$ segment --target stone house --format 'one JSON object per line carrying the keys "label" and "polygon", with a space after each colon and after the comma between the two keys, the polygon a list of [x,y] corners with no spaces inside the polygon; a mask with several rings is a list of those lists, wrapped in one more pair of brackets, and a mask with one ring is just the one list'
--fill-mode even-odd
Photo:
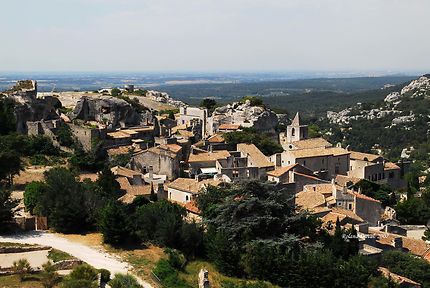
{"label": "stone house", "polygon": [[[372,198],[348,189],[345,187],[340,187],[333,182],[329,184],[317,184],[305,185],[303,191],[296,194],[296,201],[302,209],[313,209],[319,207],[325,207],[331,209],[341,209],[352,212],[372,226],[378,225],[384,212],[381,205],[381,202]],[[302,200],[306,198],[306,202]],[[316,199],[320,199],[319,203]],[[318,202],[318,206],[314,204]]]}
{"label": "stone house", "polygon": [[198,179],[184,178],[178,178],[167,185],[167,199],[174,202],[185,203],[190,202],[195,200],[196,195],[209,186],[218,186],[222,184],[222,182],[218,180],[208,179],[203,180],[199,181]]}
{"label": "stone house", "polygon": [[224,150],[208,152],[206,151],[194,148],[190,154],[188,160],[188,172],[191,177],[201,174],[201,168],[212,168],[216,169],[216,164],[217,160],[226,159],[231,156],[230,152]]}
{"label": "stone house", "polygon": [[166,175],[169,180],[172,180],[178,177],[180,172],[180,158],[181,156],[180,151],[182,150],[177,147],[172,147],[168,145],[161,145],[154,147],[136,153],[132,156],[131,165],[132,169],[143,173],[147,173],[151,168],[155,174]]}
{"label": "stone house", "polygon": [[294,192],[294,194],[303,190],[304,185],[314,184],[327,183],[327,181],[321,179],[315,176],[311,170],[297,163],[295,164],[283,167],[278,167],[277,169],[267,172],[268,181],[276,183],[280,183],[289,186]]}
{"label": "stone house", "polygon": [[260,180],[267,180],[267,172],[274,169],[274,165],[254,144],[249,144],[241,143],[237,145],[237,151],[240,152],[241,157],[245,158],[246,156],[247,162],[247,167],[258,167],[258,176]]}
{"label": "stone house", "polygon": [[350,151],[350,169],[348,172],[348,176],[361,179],[365,179],[380,184],[386,184],[395,189],[404,188],[406,185],[405,181],[402,178],[401,168],[397,165],[391,162],[386,161],[382,156],[373,154]]}

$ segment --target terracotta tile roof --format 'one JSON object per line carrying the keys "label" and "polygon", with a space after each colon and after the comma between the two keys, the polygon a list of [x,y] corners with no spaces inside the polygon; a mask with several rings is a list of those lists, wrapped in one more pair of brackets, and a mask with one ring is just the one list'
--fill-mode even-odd
{"label": "terracotta tile roof", "polygon": [[326,215],[321,218],[324,222],[326,222],[330,221],[334,223],[335,223],[338,217],[340,221],[341,221],[346,219],[347,223],[349,221],[356,222],[360,223],[365,222],[364,220],[352,211],[336,207],[331,209],[333,210]]}
{"label": "terracotta tile roof", "polygon": [[195,194],[199,193],[200,191],[208,186],[219,186],[222,182],[218,180],[209,179],[201,180],[203,181],[198,181],[194,179],[188,178],[178,178],[166,186],[170,188],[190,193]]}
{"label": "terracotta tile roof", "polygon": [[297,163],[295,164],[283,167],[280,167],[274,170],[267,172],[267,175],[275,177],[279,177],[287,173],[293,168],[298,165]]}
{"label": "terracotta tile roof", "polygon": [[268,167],[274,166],[274,164],[268,160],[266,156],[253,144],[249,144],[241,143],[237,145],[237,150],[251,158],[252,162],[259,168]]}
{"label": "terracotta tile roof", "polygon": [[238,130],[240,127],[240,125],[238,124],[222,124],[219,126],[219,130]]}
{"label": "terracotta tile roof", "polygon": [[333,184],[329,183],[325,184],[312,184],[304,185],[304,190],[307,191],[315,191],[324,195],[332,195],[333,193]]}
{"label": "terracotta tile roof", "polygon": [[292,142],[292,146],[293,145],[298,149],[307,149],[325,147],[330,147],[333,145],[323,138],[311,138],[309,139],[308,139],[297,141]]}
{"label": "terracotta tile roof", "polygon": [[356,192],[353,192],[354,196],[358,198],[374,202],[381,203],[380,201],[370,197],[363,194],[360,194]]}
{"label": "terracotta tile roof", "polygon": [[329,148],[313,148],[297,150],[292,150],[287,152],[287,153],[291,153],[295,158],[305,158],[313,157],[334,156],[348,155],[350,152],[342,148],[336,147],[331,147]]}
{"label": "terracotta tile roof", "polygon": [[172,128],[172,132],[174,135],[177,131],[182,130],[186,130],[187,127],[186,124],[182,124],[184,125],[178,125]]}
{"label": "terracotta tile roof", "polygon": [[402,237],[403,247],[413,254],[421,257],[426,258],[430,252],[430,244],[428,244],[424,241],[394,234],[384,232],[373,228],[369,228],[369,233],[374,235],[378,235],[380,239],[376,240],[381,244],[391,246],[394,239],[400,237]]}
{"label": "terracotta tile roof", "polygon": [[207,141],[210,143],[223,143],[225,142],[225,138],[224,140],[223,134],[219,133],[215,134],[209,138],[208,139]]}
{"label": "terracotta tile roof", "polygon": [[384,165],[384,170],[400,170],[400,167],[394,163],[392,162],[385,162]]}
{"label": "terracotta tile roof", "polygon": [[201,212],[194,201],[190,201],[185,204],[185,209],[186,207],[187,211],[191,212],[195,214],[200,214]]}
{"label": "terracotta tile roof", "polygon": [[358,152],[354,151],[350,151],[350,159],[366,161],[368,161],[372,162],[378,159],[378,158],[382,158],[382,156],[373,154]]}
{"label": "terracotta tile roof", "polygon": [[296,175],[310,179],[319,181],[323,181],[323,180],[315,176],[302,173],[298,172],[292,172]]}
{"label": "terracotta tile roof", "polygon": [[204,152],[196,154],[190,154],[189,157],[188,162],[190,163],[203,162],[217,161],[215,160],[224,159],[230,157],[230,153],[226,150],[220,150],[218,151],[208,152]]}
{"label": "terracotta tile roof", "polygon": [[[378,269],[385,278],[393,280],[396,283],[402,285],[411,285],[415,287],[421,287],[421,284],[418,283],[410,279],[400,275],[396,274],[392,272],[388,269],[384,267],[379,267]],[[406,287],[410,287],[412,286],[408,286]]]}
{"label": "terracotta tile roof", "polygon": [[133,201],[136,196],[143,195],[150,195],[151,191],[151,186],[149,185],[131,185],[127,177],[117,177],[116,181],[120,184],[120,189],[126,192],[126,194],[119,198],[119,200],[125,203],[129,203],[133,202]]}
{"label": "terracotta tile roof", "polygon": [[152,153],[166,156],[170,158],[175,158],[179,155],[170,150],[170,148],[160,145],[161,146],[152,147],[148,149],[137,152],[135,155],[145,153]]}
{"label": "terracotta tile roof", "polygon": [[187,137],[189,138],[194,136],[194,133],[190,131],[184,130],[178,130],[178,133],[183,137]]}
{"label": "terracotta tile roof", "polygon": [[162,146],[166,147],[166,148],[174,153],[179,153],[182,149],[182,147],[180,145],[176,144],[168,144],[164,145],[159,145]]}
{"label": "terracotta tile roof", "polygon": [[353,182],[351,183],[354,184],[358,183],[362,179],[354,177],[343,175],[337,174],[335,180],[336,184],[340,185],[341,186],[347,186],[345,185],[349,182]]}
{"label": "terracotta tile roof", "polygon": [[124,167],[118,166],[114,166],[116,167],[111,168],[112,173],[117,176],[122,176],[130,178],[132,178],[135,176],[141,176],[143,179],[143,174],[137,171],[132,170]]}
{"label": "terracotta tile roof", "polygon": [[137,152],[142,149],[138,148],[136,148],[131,145],[126,145],[128,146],[122,146],[114,148],[107,149],[107,152],[109,156],[111,156],[125,154],[129,153],[130,151],[134,149],[134,152]]}
{"label": "terracotta tile roof", "polygon": [[82,173],[84,174],[80,174],[79,177],[80,182],[82,182],[86,179],[88,179],[94,182],[98,180],[98,176],[100,176],[96,173]]}
{"label": "terracotta tile roof", "polygon": [[296,200],[296,205],[302,209],[306,209],[309,210],[316,207],[324,206],[326,202],[325,199],[324,195],[318,192],[310,191],[303,191],[296,194],[295,202]]}
{"label": "terracotta tile roof", "polygon": [[122,131],[117,131],[113,132],[108,132],[107,135],[108,137],[116,139],[121,139],[130,138],[130,134],[126,133]]}

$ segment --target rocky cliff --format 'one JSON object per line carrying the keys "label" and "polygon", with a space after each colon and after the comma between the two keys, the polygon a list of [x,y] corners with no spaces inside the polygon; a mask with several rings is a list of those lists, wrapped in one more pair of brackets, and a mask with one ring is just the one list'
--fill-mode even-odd
{"label": "rocky cliff", "polygon": [[135,110],[127,101],[110,96],[105,96],[91,97],[83,96],[77,103],[73,112],[69,115],[72,120],[77,119],[85,121],[95,121],[107,124],[111,128],[123,127],[137,125],[141,124],[144,117]]}
{"label": "rocky cliff", "polygon": [[382,104],[364,105],[360,103],[353,107],[350,107],[339,112],[327,111],[327,117],[331,124],[337,124],[342,126],[349,125],[352,121],[362,119],[370,120],[379,119],[391,119],[391,125],[386,127],[392,127],[397,125],[410,123],[414,122],[417,116],[423,116],[427,117],[427,113],[422,113],[419,108],[423,104],[425,105],[430,104],[430,75],[428,74],[412,81],[398,91],[389,93],[385,98]]}
{"label": "rocky cliff", "polygon": [[17,122],[17,131],[21,133],[27,133],[27,122],[33,122],[38,121],[58,119],[59,117],[56,110],[61,107],[61,102],[55,97],[48,96],[41,98],[37,98],[37,82],[33,80],[22,80],[17,82],[15,86],[3,93],[7,97],[12,99],[16,102],[15,111],[15,115]]}
{"label": "rocky cliff", "polygon": [[212,115],[213,126],[218,126],[222,124],[239,124],[244,127],[252,127],[259,131],[264,131],[269,132],[273,131],[278,124],[278,119],[277,115],[273,111],[266,107],[262,106],[252,106],[249,100],[244,103],[240,103],[236,102],[225,106],[219,107],[215,109]]}

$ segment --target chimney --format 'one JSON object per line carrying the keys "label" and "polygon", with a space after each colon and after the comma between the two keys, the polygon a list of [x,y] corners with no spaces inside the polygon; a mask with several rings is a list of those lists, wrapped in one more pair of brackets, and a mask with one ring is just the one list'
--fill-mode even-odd
{"label": "chimney", "polygon": [[397,249],[402,249],[403,247],[403,241],[402,237],[395,237],[392,241],[392,246]]}
{"label": "chimney", "polygon": [[148,169],[149,177],[149,179],[152,183],[153,177],[153,166],[149,166]]}

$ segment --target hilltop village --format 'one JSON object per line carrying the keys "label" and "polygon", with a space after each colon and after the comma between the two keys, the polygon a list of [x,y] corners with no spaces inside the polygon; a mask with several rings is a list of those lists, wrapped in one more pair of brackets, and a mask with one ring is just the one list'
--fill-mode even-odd
{"label": "hilltop village", "polygon": [[[403,251],[430,261],[430,244],[422,240],[426,226],[404,225],[396,217],[395,203],[408,196],[408,184],[405,178],[410,166],[408,161],[391,162],[381,155],[358,152],[329,141],[319,135],[314,135],[298,113],[289,118],[275,113],[260,100],[254,97],[244,97],[241,101],[218,107],[208,99],[203,107],[192,107],[170,98],[166,93],[136,89],[132,84],[125,87],[86,92],[37,93],[37,81],[23,80],[3,93],[4,99],[13,99],[16,131],[24,135],[48,138],[60,153],[85,155],[84,160],[74,157],[60,163],[34,163],[33,167],[44,167],[45,175],[58,164],[64,167],[71,163],[78,167],[76,177],[81,183],[96,182],[110,172],[119,188],[116,201],[129,205],[140,201],[155,202],[167,201],[183,207],[186,221],[202,224],[212,211],[202,204],[201,194],[207,195],[213,189],[229,191],[255,183],[263,191],[266,184],[292,201],[297,213],[305,212],[314,217],[333,235],[335,228],[353,231],[359,254],[372,259],[379,259],[384,251]],[[48,229],[51,225],[49,215],[28,209],[27,203],[15,212],[15,220],[22,229]],[[412,280],[381,268],[382,273],[400,283],[409,283],[407,287],[422,287]],[[10,181],[20,181],[22,175],[32,171],[26,168],[17,173],[11,173]],[[88,164],[91,158],[109,163],[107,173],[102,166]],[[200,288],[208,280],[203,271]],[[255,274],[249,274],[255,278],[267,280]],[[385,191],[383,197],[375,194]],[[256,205],[254,209],[265,209]]]}

